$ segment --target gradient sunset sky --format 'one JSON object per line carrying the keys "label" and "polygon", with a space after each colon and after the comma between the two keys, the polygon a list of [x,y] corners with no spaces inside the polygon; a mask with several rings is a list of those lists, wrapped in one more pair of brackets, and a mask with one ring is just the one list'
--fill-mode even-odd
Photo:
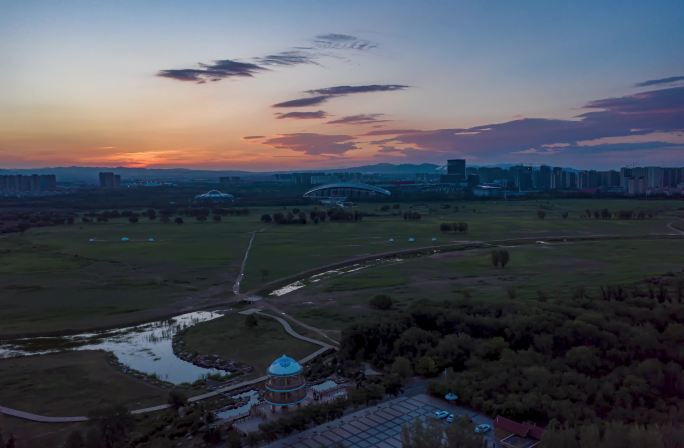
{"label": "gradient sunset sky", "polygon": [[463,157],[473,164],[519,163],[598,168],[638,165],[684,166],[684,1],[341,1],[44,1],[7,0],[0,11],[0,169],[74,165],[268,170],[350,166],[381,162],[403,163],[442,162],[448,158]]}

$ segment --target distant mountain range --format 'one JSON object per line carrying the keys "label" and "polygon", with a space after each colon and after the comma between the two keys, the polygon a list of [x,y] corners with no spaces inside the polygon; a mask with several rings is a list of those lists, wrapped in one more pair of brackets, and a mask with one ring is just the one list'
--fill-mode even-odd
{"label": "distant mountain range", "polygon": [[224,176],[236,176],[247,177],[280,173],[301,172],[325,172],[329,173],[342,172],[358,172],[372,174],[384,174],[439,173],[443,172],[443,167],[435,164],[424,163],[420,164],[402,164],[380,163],[370,165],[342,168],[307,170],[297,170],[262,172],[257,172],[233,170],[206,170],[177,168],[167,169],[151,168],[103,167],[59,167],[28,169],[0,169],[0,174],[55,174],[60,182],[71,182],[91,184],[98,184],[98,173],[104,171],[113,172],[120,175],[124,181],[137,179],[146,180],[181,181],[204,180],[215,181]]}

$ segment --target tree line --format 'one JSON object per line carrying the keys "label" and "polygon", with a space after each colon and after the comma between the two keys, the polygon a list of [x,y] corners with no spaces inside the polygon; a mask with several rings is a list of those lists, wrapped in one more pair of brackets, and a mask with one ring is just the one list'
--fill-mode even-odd
{"label": "tree line", "polygon": [[344,361],[367,361],[389,373],[410,370],[426,376],[433,376],[446,370],[447,374],[429,382],[429,389],[438,396],[453,390],[462,402],[489,415],[501,415],[520,421],[528,420],[544,424],[552,420],[575,425],[599,420],[646,424],[683,421],[684,366],[684,310],[683,275],[666,276],[634,284],[603,289],[622,293],[589,293],[583,288],[569,294],[561,292],[543,294],[544,299],[515,300],[511,298],[485,302],[474,297],[460,297],[442,302],[422,300],[406,310],[389,311],[378,320],[358,322],[344,331],[339,356]]}

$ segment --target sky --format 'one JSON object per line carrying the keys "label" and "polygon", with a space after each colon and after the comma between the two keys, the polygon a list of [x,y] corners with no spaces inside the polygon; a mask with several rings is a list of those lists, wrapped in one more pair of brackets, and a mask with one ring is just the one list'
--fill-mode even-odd
{"label": "sky", "polygon": [[31,168],[57,166],[112,166],[258,170],[331,168],[377,163],[442,163],[449,158],[465,158],[469,163],[482,165],[508,163],[547,164],[580,168],[618,168],[622,166],[684,166],[684,1],[655,1],[403,1],[131,1],[6,0],[0,15],[0,168]]}

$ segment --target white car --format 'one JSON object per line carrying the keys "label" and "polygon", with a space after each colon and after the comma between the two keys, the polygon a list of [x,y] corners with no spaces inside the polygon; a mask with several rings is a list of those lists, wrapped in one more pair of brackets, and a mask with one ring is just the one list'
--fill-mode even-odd
{"label": "white car", "polygon": [[454,419],[454,415],[453,414],[449,414],[446,420],[448,424],[449,423],[453,423]]}
{"label": "white car", "polygon": [[449,412],[444,410],[439,410],[441,411],[435,411],[434,416],[437,419],[443,419],[447,418],[450,414]]}

